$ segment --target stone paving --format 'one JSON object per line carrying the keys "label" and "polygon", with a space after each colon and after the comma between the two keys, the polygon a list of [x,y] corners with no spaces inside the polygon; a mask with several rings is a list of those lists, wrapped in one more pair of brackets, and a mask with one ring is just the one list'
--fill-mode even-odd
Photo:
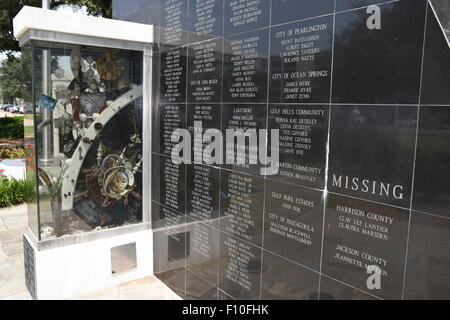
{"label": "stone paving", "polygon": [[27,226],[26,205],[19,206],[5,209],[0,209],[0,299],[13,299],[18,300],[27,299],[31,299],[25,285],[23,258],[23,243],[22,236],[25,231]]}
{"label": "stone paving", "polygon": [[181,300],[181,298],[177,295],[157,278],[154,276],[149,277],[126,283],[107,289],[90,294],[81,296],[73,300]]}
{"label": "stone paving", "polygon": [[[0,300],[30,300],[31,298],[26,288],[24,275],[23,254],[23,247],[22,236],[27,226],[27,209],[25,205],[4,209],[0,209]],[[156,277],[152,276],[119,285],[90,294],[81,296],[73,300],[179,300],[179,297]]]}

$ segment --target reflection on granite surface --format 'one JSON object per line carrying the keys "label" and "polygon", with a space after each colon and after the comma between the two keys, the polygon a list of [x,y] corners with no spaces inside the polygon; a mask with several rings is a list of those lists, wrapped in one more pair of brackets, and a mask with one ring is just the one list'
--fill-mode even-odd
{"label": "reflection on granite surface", "polygon": [[160,81],[160,103],[184,103],[186,99],[187,68],[187,51],[186,47],[175,47],[165,46],[161,48],[160,59],[161,68]]}
{"label": "reflection on granite surface", "polygon": [[450,4],[448,1],[436,0],[429,0],[433,9],[434,12],[440,24],[449,44],[450,46]]}
{"label": "reflection on granite surface", "polygon": [[259,1],[247,0],[234,1],[224,0],[225,7],[224,16],[224,35],[234,34],[269,26],[270,20],[270,0],[257,0]]}
{"label": "reflection on granite surface", "polygon": [[411,226],[405,289],[405,299],[433,299],[446,300],[450,299],[450,220],[426,215],[416,212],[412,212]]}
{"label": "reflection on granite surface", "polygon": [[219,288],[231,296],[246,300],[256,300],[260,299],[261,262],[262,256],[261,249],[227,234],[221,232],[220,237],[219,279]]}
{"label": "reflection on granite surface", "polygon": [[417,116],[417,107],[373,106],[339,106],[335,105],[332,112],[330,142],[330,161],[328,187],[330,191],[373,201],[409,208],[414,160]]}
{"label": "reflection on granite surface", "polygon": [[264,225],[264,249],[315,270],[320,271],[320,260],[322,235],[323,217],[323,211],[322,192],[317,191],[276,182],[268,181],[266,184]]}
{"label": "reflection on granite surface", "polygon": [[212,285],[188,270],[186,270],[186,300],[217,300],[218,298],[217,287]]}
{"label": "reflection on granite surface", "polygon": [[172,149],[176,144],[171,139],[173,132],[178,129],[186,129],[186,105],[180,104],[159,104],[156,109],[155,107],[152,130],[153,135],[152,152],[165,155],[169,157],[171,156]]}
{"label": "reflection on granite surface", "polygon": [[321,1],[313,0],[272,0],[272,24],[274,25],[318,16],[333,13],[334,9],[334,0],[319,0]]}
{"label": "reflection on granite surface", "polygon": [[378,30],[368,30],[367,25],[367,16],[366,9],[357,10],[336,14],[336,25],[333,80],[333,103],[383,103],[392,104],[397,103],[410,104],[417,104],[419,100],[419,95],[425,14],[425,2],[421,0],[409,0],[388,3],[381,5],[382,28]]}
{"label": "reflection on granite surface", "polygon": [[209,37],[222,36],[223,32],[223,4],[224,0],[211,0],[207,1],[189,0],[189,31],[194,32],[189,34],[189,42],[192,43],[196,40],[197,36]]}
{"label": "reflection on granite surface", "polygon": [[421,97],[421,104],[450,104],[450,71],[450,51],[446,40],[442,35],[439,24],[431,10],[428,10],[426,37],[423,66],[422,92]]}
{"label": "reflection on granite surface", "polygon": [[112,0],[113,12],[113,18],[119,20],[130,21],[147,24],[160,25],[160,0],[129,0],[125,1],[121,0]]}
{"label": "reflection on granite surface", "polygon": [[190,181],[187,185],[186,200],[186,215],[191,218],[199,221],[203,221],[208,224],[212,224],[214,219],[218,218],[220,213],[219,201],[220,183],[220,171],[216,168],[208,166],[194,164],[187,166],[187,181]]}
{"label": "reflection on granite surface", "polygon": [[218,300],[237,300],[226,293],[224,292],[219,289],[217,290]]}
{"label": "reflection on granite surface", "polygon": [[157,277],[163,282],[178,295],[183,299],[186,299],[186,272],[185,268],[180,265],[174,265],[174,268],[163,272],[157,273],[154,275]]}
{"label": "reflection on granite surface", "polygon": [[263,103],[267,103],[267,77],[269,58],[269,28],[255,31],[243,33],[232,36],[228,36],[224,38],[224,52],[223,79],[224,83],[223,90],[223,102],[240,102]]}
{"label": "reflection on granite surface", "polygon": [[333,16],[329,16],[273,27],[271,31],[270,70],[270,103],[328,103],[330,99],[330,92],[333,28]]}
{"label": "reflection on granite surface", "polygon": [[264,181],[262,178],[223,170],[221,178],[221,217],[220,226],[221,230],[247,241],[260,246],[262,242],[262,229],[264,201]]}
{"label": "reflection on granite surface", "polygon": [[337,0],[336,3],[336,10],[337,12],[347,10],[359,8],[371,5],[377,5],[388,2],[390,2],[393,0]]}
{"label": "reflection on granite surface", "polygon": [[160,203],[164,206],[184,215],[185,209],[186,173],[185,164],[174,164],[171,159],[172,158],[153,154],[152,157],[152,173],[154,178],[152,192],[152,200]]}
{"label": "reflection on granite surface", "polygon": [[161,32],[160,37],[160,43],[175,46],[179,46],[187,44],[188,33],[184,31],[189,29],[189,9],[188,11],[189,4],[189,0],[163,1],[160,0],[160,25],[164,28]]}
{"label": "reflection on granite surface", "polygon": [[450,113],[450,106],[444,106],[436,107],[434,106],[422,106],[420,110],[420,118],[418,138],[415,183],[413,203],[413,209],[419,211],[439,215],[450,218]]}
{"label": "reflection on granite surface", "polygon": [[[251,0],[152,0],[161,4],[160,23],[168,28],[161,33],[160,96],[153,107],[152,220],[155,232],[154,249],[155,272],[172,288],[187,299],[281,299],[336,300],[449,298],[450,162],[450,50],[433,11],[426,0]],[[187,128],[194,137],[202,138],[207,128],[228,129],[280,129],[280,173],[274,176],[260,177],[260,165],[174,165],[169,158],[172,147],[171,134],[176,128]],[[382,270],[381,291],[367,288],[368,265],[378,265]],[[372,4],[381,8],[381,30],[367,29],[368,8]],[[438,15],[449,21],[449,1],[431,0]],[[192,155],[199,155],[206,143],[192,144]],[[194,132],[194,121],[202,121],[203,127]],[[329,141],[328,181],[326,175],[328,137]],[[412,180],[415,180],[411,214]],[[225,145],[224,150],[235,150],[234,145]],[[248,147],[244,158],[248,161],[250,154]],[[404,284],[405,262],[408,270]]]}
{"label": "reflection on granite surface", "polygon": [[329,106],[316,105],[310,106],[305,105],[283,104],[269,105],[268,120],[268,130],[278,129],[280,138],[279,148],[270,147],[271,152],[279,152],[279,170],[277,175],[268,176],[269,179],[320,189],[324,188],[325,180],[326,146],[328,138]]}
{"label": "reflection on granite surface", "polygon": [[182,220],[176,220],[181,224],[172,224],[168,222],[158,228],[154,228],[153,239],[155,245],[158,245],[158,249],[154,251],[155,260],[159,261],[159,271],[164,271],[170,269],[171,265],[168,263],[171,261],[184,266],[185,265],[188,254],[186,250],[187,244],[191,242],[190,233],[186,228],[184,219]]}
{"label": "reflection on granite surface", "polygon": [[409,217],[409,211],[387,206],[340,196],[330,195],[327,201],[325,217],[324,243],[322,272],[328,276],[348,284],[361,290],[368,290],[367,281],[369,277],[367,270],[367,266],[377,266],[381,272],[381,290],[374,290],[373,294],[379,297],[389,299],[401,299],[402,295],[403,276],[405,263],[407,237]]}
{"label": "reflection on granite surface", "polygon": [[187,96],[188,102],[206,103],[211,102],[220,102],[222,97],[222,61],[223,43],[222,39],[214,39],[190,45],[188,51],[188,98]]}
{"label": "reflection on granite surface", "polygon": [[186,230],[189,235],[189,241],[186,245],[187,254],[186,267],[198,277],[207,282],[212,286],[216,287],[218,279],[217,275],[219,259],[219,237],[218,220],[208,225],[194,220],[188,219],[186,226]]}
{"label": "reflection on granite surface", "polygon": [[319,287],[319,273],[314,272],[265,251],[264,250],[263,257],[264,266],[262,277],[262,300],[309,300],[312,295],[317,294]]}
{"label": "reflection on granite surface", "polygon": [[321,289],[319,297],[319,300],[377,300],[377,298],[373,296],[339,282],[325,276],[322,276],[321,281]]}
{"label": "reflection on granite surface", "polygon": [[[224,163],[221,167],[231,170],[260,176],[262,167],[259,155],[259,149],[255,148],[255,144],[258,146],[264,142],[260,137],[260,130],[266,128],[266,122],[267,104],[242,104],[236,103],[234,104],[224,104],[222,107],[222,134],[224,138],[223,149],[223,159]],[[227,130],[234,130],[234,134],[230,140],[227,136]],[[241,147],[245,144],[245,149]],[[244,143],[238,141],[245,141]]]}

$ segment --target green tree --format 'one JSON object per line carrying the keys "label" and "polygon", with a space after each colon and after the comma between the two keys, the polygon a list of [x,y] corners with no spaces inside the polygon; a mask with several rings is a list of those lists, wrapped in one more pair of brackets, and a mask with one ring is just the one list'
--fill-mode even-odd
{"label": "green tree", "polygon": [[[13,35],[13,19],[24,5],[25,6],[41,7],[41,0],[0,0],[0,52],[10,53],[11,52],[20,51],[18,44]],[[70,5],[85,6],[89,14],[102,17],[109,18],[112,16],[112,0],[60,0],[56,1],[49,1],[52,9],[65,5]]]}
{"label": "green tree", "polygon": [[31,55],[27,52],[22,52],[22,54],[18,56],[10,56],[0,63],[0,88],[2,88],[2,96],[5,101],[13,102],[15,98],[22,98],[26,101],[31,101]]}

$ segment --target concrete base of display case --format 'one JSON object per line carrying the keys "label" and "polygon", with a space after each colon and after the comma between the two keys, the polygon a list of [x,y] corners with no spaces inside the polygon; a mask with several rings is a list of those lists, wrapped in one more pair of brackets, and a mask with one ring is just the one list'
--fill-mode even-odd
{"label": "concrete base of display case", "polygon": [[28,290],[34,299],[44,300],[53,299],[69,299],[115,286],[124,283],[153,275],[153,254],[152,250],[153,236],[151,229],[120,235],[108,238],[39,251],[31,235],[24,235],[24,251],[25,273]]}

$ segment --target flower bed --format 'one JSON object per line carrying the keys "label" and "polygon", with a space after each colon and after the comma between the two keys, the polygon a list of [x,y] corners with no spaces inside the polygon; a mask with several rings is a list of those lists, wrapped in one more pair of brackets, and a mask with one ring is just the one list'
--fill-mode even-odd
{"label": "flower bed", "polygon": [[30,146],[25,146],[20,145],[16,146],[0,146],[0,160],[9,159],[26,159],[31,157],[34,153],[34,148]]}

